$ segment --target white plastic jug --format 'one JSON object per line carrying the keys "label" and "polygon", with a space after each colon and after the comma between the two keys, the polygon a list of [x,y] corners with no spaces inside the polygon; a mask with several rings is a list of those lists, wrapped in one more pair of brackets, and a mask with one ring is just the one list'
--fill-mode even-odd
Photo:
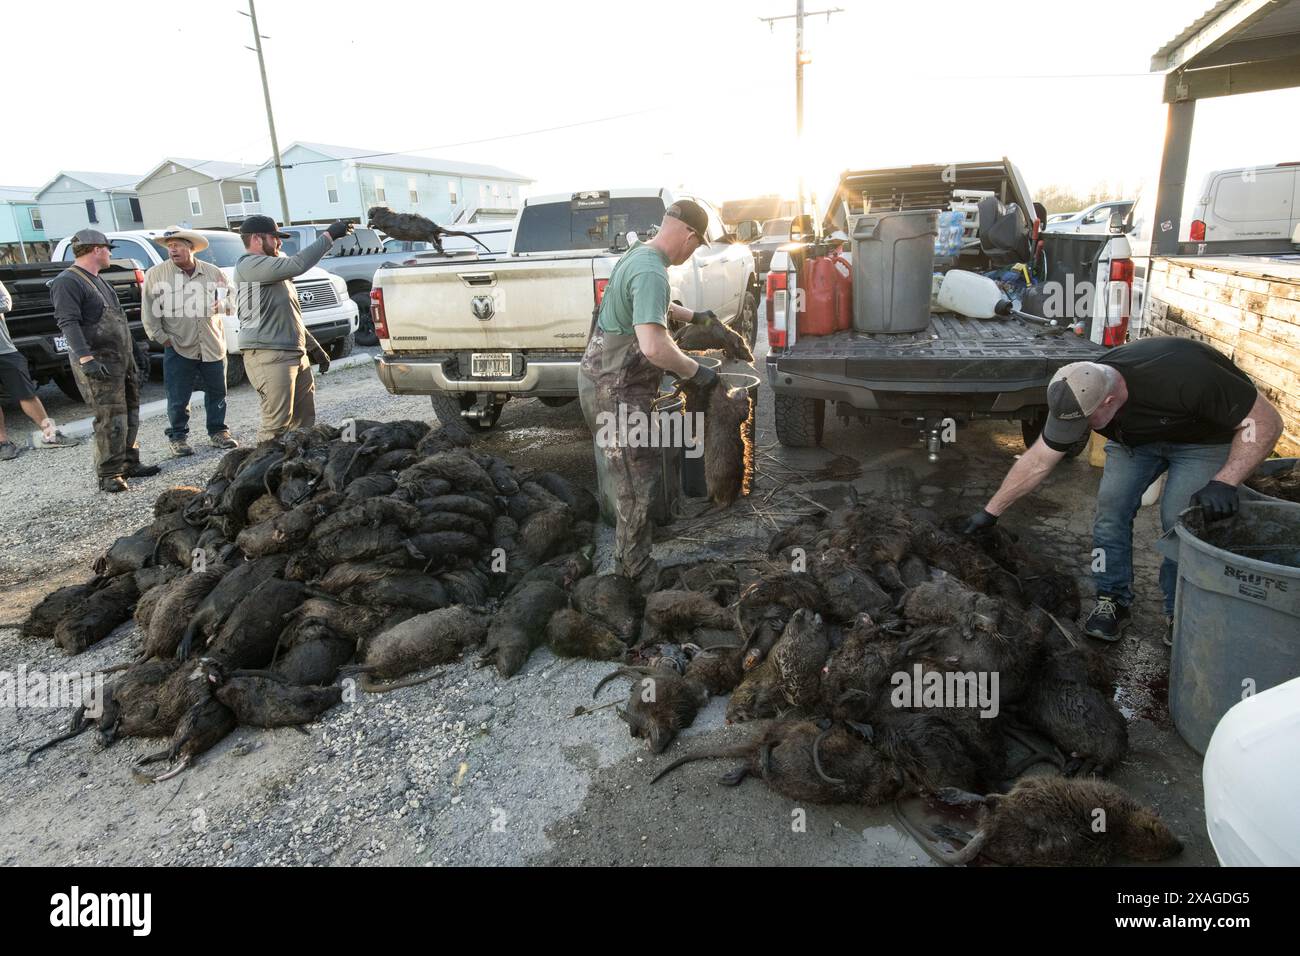
{"label": "white plastic jug", "polygon": [[1300,814],[1296,810],[1296,794],[1300,784],[1300,677],[1244,699],[1227,711],[1216,727],[1204,756],[1203,777],[1207,831],[1220,862],[1223,866],[1300,866]]}
{"label": "white plastic jug", "polygon": [[941,311],[952,311],[971,318],[986,319],[994,317],[996,305],[1005,299],[1003,292],[993,280],[973,272],[953,269],[945,273],[938,295],[938,306]]}

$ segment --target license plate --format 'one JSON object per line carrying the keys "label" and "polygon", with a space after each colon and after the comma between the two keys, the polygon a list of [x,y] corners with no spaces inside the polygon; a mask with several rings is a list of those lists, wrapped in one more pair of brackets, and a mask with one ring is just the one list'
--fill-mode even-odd
{"label": "license plate", "polygon": [[67,343],[66,337],[62,336],[54,336],[53,340],[56,350],[60,352],[66,352],[70,350]]}
{"label": "license plate", "polygon": [[471,353],[471,372],[473,377],[507,377],[511,375],[513,370],[513,357],[511,353]]}

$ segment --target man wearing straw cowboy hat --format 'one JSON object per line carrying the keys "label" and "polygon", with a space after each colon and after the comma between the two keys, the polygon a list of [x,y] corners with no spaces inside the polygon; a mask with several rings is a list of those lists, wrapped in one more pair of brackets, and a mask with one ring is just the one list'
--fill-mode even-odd
{"label": "man wearing straw cowboy hat", "polygon": [[226,400],[226,343],[223,316],[233,312],[233,301],[228,280],[218,266],[195,257],[209,246],[203,234],[173,226],[152,240],[167,249],[168,260],[151,268],[145,275],[142,291],[142,321],[147,336],[164,347],[163,366],[169,424],[166,432],[173,455],[180,457],[194,454],[188,442],[191,394],[197,381],[205,394],[206,427],[212,445],[220,450],[238,447],[225,424]]}
{"label": "man wearing straw cowboy hat", "polygon": [[696,313],[670,302],[669,266],[685,263],[700,245],[706,245],[707,213],[696,203],[682,199],[669,207],[653,240],[633,245],[615,264],[579,371],[579,395],[614,490],[617,519],[614,550],[615,572],[636,581],[643,593],[655,587],[658,569],[651,556],[652,530],[649,514],[655,474],[656,450],[618,440],[602,442],[597,415],[626,421],[619,413],[620,406],[649,416],[664,370],[675,374],[694,407],[704,408],[709,390],[718,383],[718,374],[680,351],[667,330],[667,318],[704,325],[717,320],[711,311]]}

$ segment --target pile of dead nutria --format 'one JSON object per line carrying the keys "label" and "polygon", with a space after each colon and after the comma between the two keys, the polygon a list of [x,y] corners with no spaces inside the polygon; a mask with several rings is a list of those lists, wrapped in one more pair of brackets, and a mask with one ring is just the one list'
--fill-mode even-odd
{"label": "pile of dead nutria", "polygon": [[[766,567],[716,563],[667,569],[659,591],[648,595],[641,610],[641,635],[629,662],[599,684],[626,677],[631,687],[621,717],[652,751],[661,753],[713,695],[728,695],[728,722],[765,721],[738,744],[687,753],[657,772],[655,781],[686,762],[727,757],[739,762],[721,781],[731,786],[752,775],[789,799],[819,803],[886,804],[914,794],[982,804],[981,831],[948,861],[963,862],[977,855],[1007,863],[1097,863],[1124,857],[1155,861],[1178,853],[1181,844],[1157,818],[1110,784],[1091,779],[1114,768],[1128,752],[1127,723],[1112,702],[1115,681],[1104,657],[1078,642],[1066,625],[1080,612],[1076,582],[1037,559],[1031,549],[999,528],[970,539],[926,510],[858,503],[780,532],[771,540]],[[594,577],[578,584],[574,607],[617,634],[634,627],[636,606],[630,595],[613,595],[614,580]],[[1061,775],[1024,780],[1004,798],[998,796],[1025,768],[1040,762],[1056,763]],[[1099,832],[1094,808],[1107,812],[1109,825]]]}
{"label": "pile of dead nutria", "polygon": [[94,562],[95,578],[48,595],[31,613],[21,632],[28,638],[50,638],[69,655],[83,652],[133,617],[143,639],[137,655],[107,686],[105,707],[92,721],[80,711],[65,739],[94,724],[105,745],[122,736],[171,737],[170,745],[154,756],[181,768],[240,724],[268,727],[304,724],[341,700],[340,676],[356,675],[361,690],[387,690],[413,672],[456,660],[474,647],[507,678],[521,667],[533,649],[549,639],[560,653],[620,657],[624,647],[565,617],[571,587],[591,571],[592,533],[599,506],[591,493],[552,473],[518,471],[502,459],[472,449],[466,431],[413,421],[379,422],[352,420],[341,428],[321,425],[225,455],[205,488],[173,488],[157,498],[151,523],[118,540]]}

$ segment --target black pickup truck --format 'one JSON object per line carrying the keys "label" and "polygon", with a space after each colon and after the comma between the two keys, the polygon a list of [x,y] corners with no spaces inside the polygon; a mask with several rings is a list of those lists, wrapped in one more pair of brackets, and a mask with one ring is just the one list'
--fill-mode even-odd
{"label": "black pickup truck", "polygon": [[[918,332],[871,333],[851,330],[815,335],[799,333],[799,296],[794,295],[804,260],[823,251],[824,243],[788,244],[775,254],[767,285],[768,381],[775,394],[774,412],[778,441],[793,448],[820,444],[825,414],[915,426],[934,461],[953,426],[981,418],[1020,421],[1026,446],[1036,440],[1046,416],[1046,387],[1057,368],[1075,361],[1095,359],[1109,345],[1123,343],[1127,328],[1132,269],[1125,235],[1040,235],[1043,245],[1030,253],[1045,267],[1048,286],[1065,290],[1056,327],[1017,318],[971,319],[949,312],[932,312],[928,327]],[[1013,204],[1023,218],[1020,229],[1032,248],[1037,214],[1017,169],[1006,159],[994,162],[847,172],[842,175],[835,200],[821,225],[825,234],[851,234],[857,217],[883,210],[946,209],[979,194],[996,196],[1010,215]],[[980,247],[967,244],[956,266],[980,272],[993,266]]]}
{"label": "black pickup truck", "polygon": [[[0,266],[0,278],[13,300],[13,307],[6,317],[7,327],[16,347],[27,360],[32,378],[38,387],[52,380],[71,399],[80,402],[82,398],[70,368],[66,343],[55,321],[49,283],[70,266],[64,262],[39,262]],[[149,365],[147,339],[140,319],[142,273],[130,260],[114,260],[99,274],[115,291],[129,321],[136,347],[136,360],[142,374],[142,381],[147,380]]]}

